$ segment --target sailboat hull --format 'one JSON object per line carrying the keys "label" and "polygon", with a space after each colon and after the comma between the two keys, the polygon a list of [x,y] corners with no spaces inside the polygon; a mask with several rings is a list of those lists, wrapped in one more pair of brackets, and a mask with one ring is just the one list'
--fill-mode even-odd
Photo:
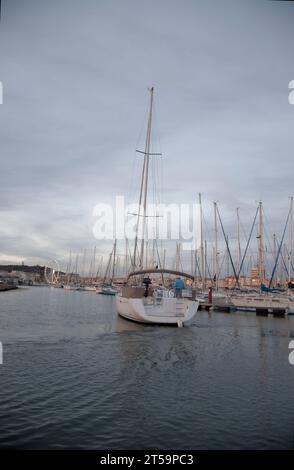
{"label": "sailboat hull", "polygon": [[151,297],[143,298],[127,298],[117,294],[116,299],[117,311],[120,316],[129,320],[141,323],[152,324],[177,325],[188,323],[194,318],[198,309],[199,303],[197,300],[193,301],[183,298],[179,299],[173,298],[155,298]]}

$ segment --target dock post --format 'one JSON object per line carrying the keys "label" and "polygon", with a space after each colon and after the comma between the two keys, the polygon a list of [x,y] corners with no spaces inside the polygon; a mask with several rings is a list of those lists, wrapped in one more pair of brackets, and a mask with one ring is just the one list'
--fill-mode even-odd
{"label": "dock post", "polygon": [[208,304],[212,304],[212,287],[209,287],[208,292]]}

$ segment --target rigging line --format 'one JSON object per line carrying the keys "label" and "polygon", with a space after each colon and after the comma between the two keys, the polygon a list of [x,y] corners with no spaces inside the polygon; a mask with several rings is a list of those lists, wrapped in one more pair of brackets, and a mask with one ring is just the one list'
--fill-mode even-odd
{"label": "rigging line", "polygon": [[[290,254],[286,245],[285,246],[286,254],[289,259],[290,255]],[[294,268],[293,261],[291,258],[290,263],[291,261],[291,267],[294,272]],[[289,272],[287,267],[287,275],[289,275]],[[285,260],[284,263],[285,265]]]}
{"label": "rigging line", "polygon": [[225,257],[224,253],[221,259],[221,261],[219,265],[219,272],[217,274],[217,278],[219,281],[220,277],[222,271],[225,258]]}
{"label": "rigging line", "polygon": [[[158,158],[154,158],[156,159],[152,159],[153,161],[152,168],[153,188],[153,200],[154,204],[157,204],[157,199],[158,197],[157,193],[158,189],[158,183],[156,179],[158,160]],[[153,109],[153,139],[152,146],[153,148],[157,148],[157,128],[156,109],[156,105],[154,102]],[[152,155],[159,156],[163,155],[160,148],[158,153],[152,153]]]}
{"label": "rigging line", "polygon": [[208,238],[209,243],[210,244],[214,244],[214,241],[212,241],[211,232],[214,230],[210,228],[209,228],[205,215],[203,209],[202,212],[202,216],[204,223],[204,224],[206,228],[206,234],[208,234],[208,237],[207,236],[206,239]]}
{"label": "rigging line", "polygon": [[[240,225],[244,235],[245,235],[245,240],[248,240],[248,236],[243,224],[241,220],[240,221]],[[256,253],[257,252],[253,250],[251,246],[248,246],[248,251],[250,255],[254,256]]]}
{"label": "rigging line", "polygon": [[[249,245],[248,247],[247,254],[255,258],[257,252],[253,247]],[[241,221],[240,220],[240,224],[244,235],[245,235],[245,239],[246,241],[248,240],[248,236],[246,231]],[[247,263],[246,274],[248,275],[249,268],[250,262]],[[244,262],[245,264],[245,260],[244,258]]]}
{"label": "rigging line", "polygon": [[102,269],[103,261],[103,257],[101,254],[101,258],[97,268],[96,274],[96,278],[98,278],[100,271],[101,267]]}
{"label": "rigging line", "polygon": [[228,242],[224,229],[222,221],[220,215],[219,211],[218,206],[216,206],[217,212],[221,226],[225,240],[229,256],[229,257],[233,270],[237,285],[240,287],[239,284],[239,280],[237,276],[234,264],[232,258],[231,253]]}
{"label": "rigging line", "polygon": [[[271,240],[271,238],[272,237],[268,236],[267,230],[265,229],[266,236],[268,237],[268,242],[270,250],[271,250],[274,262],[275,262],[274,249],[274,248],[269,240]],[[266,226],[268,226],[270,231],[270,233],[276,233],[272,230],[272,226],[269,222],[269,220],[266,214],[264,212],[264,219],[266,223]],[[283,262],[284,262],[283,256],[282,258]],[[278,240],[276,236],[277,241],[278,243]]]}
{"label": "rigging line", "polygon": [[[162,269],[162,265],[159,253],[158,248],[157,240],[155,240],[155,243],[157,255],[158,262],[160,269]],[[161,273],[162,283],[163,287],[164,285],[164,278],[163,273]]]}
{"label": "rigging line", "polygon": [[272,257],[273,257],[273,261],[275,261],[274,250],[272,245],[271,244],[271,237],[270,237],[268,232],[265,228],[264,232],[265,232],[266,243],[267,241],[266,249],[268,245],[269,248],[269,252],[268,250],[265,251],[271,253]]}
{"label": "rigging line", "polygon": [[241,220],[240,218],[240,226],[242,231],[246,241],[248,238],[246,231],[244,227],[244,225]]}
{"label": "rigging line", "polygon": [[[269,235],[268,231],[264,226],[264,230],[266,237],[266,241],[268,245],[273,258],[273,261],[275,261],[274,250],[274,248],[272,244],[271,243],[271,237]],[[264,215],[264,219],[266,223],[266,224],[269,228],[271,233],[273,233],[271,229],[272,228],[269,223],[266,215]]]}
{"label": "rigging line", "polygon": [[[238,280],[239,281],[239,277],[243,267],[244,262],[247,252],[250,242],[253,231],[255,226],[256,220],[259,210],[259,206],[257,206],[257,207],[253,222],[249,236],[249,237],[247,240],[246,248],[245,249],[240,266],[238,274]],[[235,282],[234,288],[236,287],[236,283]],[[238,281],[238,286],[239,284],[240,283]]]}
{"label": "rigging line", "polygon": [[289,217],[290,217],[290,213],[291,211],[289,210],[285,225],[281,241],[278,248],[278,251],[275,264],[273,269],[269,285],[269,288],[271,288],[271,286],[276,269],[278,261],[280,255],[281,249],[284,239],[288,223]]}
{"label": "rigging line", "polygon": [[[137,175],[139,172],[139,168],[141,164],[140,160],[137,156],[136,151],[134,151],[132,164],[131,179],[129,190],[127,196],[127,201],[130,202],[133,195],[138,188],[135,188],[135,184],[134,183],[135,179],[138,180]],[[148,105],[147,105],[143,119],[140,129],[139,135],[135,145],[135,149],[139,147],[139,143],[140,143],[142,139],[143,133],[146,127],[147,118],[148,114]]]}
{"label": "rigging line", "polygon": [[207,259],[207,255],[205,261],[205,262],[207,270],[208,276],[211,282],[213,279],[210,271],[209,264]]}
{"label": "rigging line", "polygon": [[197,274],[198,271],[198,276],[196,277],[199,277],[202,282],[202,280],[201,273],[199,264],[198,259],[198,254],[196,249],[195,258],[195,278]]}
{"label": "rigging line", "polygon": [[[280,254],[283,265],[287,275],[287,277],[289,273],[287,265],[285,261],[285,259],[282,251],[281,250],[281,254]],[[286,254],[288,253],[287,248],[284,244],[284,248],[286,249]],[[276,236],[276,240],[279,246],[279,242],[277,237]],[[293,265],[292,266],[293,268]]]}
{"label": "rigging line", "polygon": [[[137,157],[136,152],[134,152],[133,163],[133,168],[131,178],[131,183],[129,192],[128,197],[130,198],[128,202],[132,202],[131,199],[133,191],[135,193],[135,186],[134,182],[135,178],[135,172],[136,174],[136,181],[141,179],[137,177],[137,173],[139,173],[139,166],[141,166],[140,158],[139,160]],[[146,124],[148,120],[149,107],[149,103],[145,108],[145,112],[141,126],[140,133],[139,131],[139,136],[136,143],[135,148],[138,148],[139,144],[139,143],[142,139],[143,133],[146,127]],[[145,168],[145,157],[144,155],[143,172]],[[132,263],[136,263],[136,260],[133,260]],[[140,223],[138,219],[137,224]],[[135,244],[138,243],[136,239]],[[136,173],[135,170],[135,165],[136,167]],[[137,192],[138,188],[136,188]],[[141,205],[141,201],[140,199],[140,203]],[[138,231],[138,227],[137,225],[137,229]],[[136,165],[137,162],[137,167]],[[141,183],[142,185],[142,180]]]}

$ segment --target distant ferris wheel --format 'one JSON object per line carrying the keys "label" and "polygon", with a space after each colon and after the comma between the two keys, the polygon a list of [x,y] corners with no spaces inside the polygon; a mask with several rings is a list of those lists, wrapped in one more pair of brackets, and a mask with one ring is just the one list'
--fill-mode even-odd
{"label": "distant ferris wheel", "polygon": [[57,260],[50,260],[48,264],[45,266],[44,275],[45,279],[48,284],[55,284],[59,283],[60,273],[60,268],[58,263]]}

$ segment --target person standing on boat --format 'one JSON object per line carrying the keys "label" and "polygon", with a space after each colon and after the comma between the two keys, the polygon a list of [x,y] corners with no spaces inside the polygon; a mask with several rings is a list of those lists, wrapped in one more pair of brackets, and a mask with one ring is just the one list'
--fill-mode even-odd
{"label": "person standing on boat", "polygon": [[185,289],[185,285],[183,281],[180,277],[177,277],[174,283],[174,286],[176,298],[182,298],[182,290]]}

